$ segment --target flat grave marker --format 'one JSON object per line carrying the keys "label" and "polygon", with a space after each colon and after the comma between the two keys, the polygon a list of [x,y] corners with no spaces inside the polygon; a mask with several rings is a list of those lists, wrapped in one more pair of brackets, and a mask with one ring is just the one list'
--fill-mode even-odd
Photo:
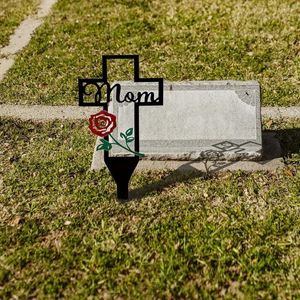
{"label": "flat grave marker", "polygon": [[[195,161],[204,159],[215,160],[259,160],[262,156],[261,110],[260,101],[260,87],[258,82],[254,81],[192,81],[188,82],[164,82],[164,106],[140,108],[140,148],[146,154],[144,159],[155,160],[180,160]],[[114,134],[117,139],[120,132],[133,125],[133,110],[128,103],[112,103],[108,110],[118,116],[119,124]],[[128,90],[141,89],[154,90],[151,84],[140,83],[138,87],[134,87],[131,82],[121,82],[123,94]],[[128,155],[119,148],[114,148],[111,155],[116,156]],[[94,152],[93,166],[100,164],[96,161],[102,158]]]}

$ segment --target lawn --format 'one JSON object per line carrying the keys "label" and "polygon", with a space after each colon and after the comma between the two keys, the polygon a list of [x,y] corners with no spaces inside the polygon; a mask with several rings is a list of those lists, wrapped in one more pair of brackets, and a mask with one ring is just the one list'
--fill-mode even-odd
{"label": "lawn", "polygon": [[[300,149],[299,120],[285,123],[267,121],[265,128],[278,129],[286,155],[286,167],[276,172],[226,172],[217,174],[191,173],[181,174],[168,170],[143,172],[134,174],[130,187],[134,197],[131,202],[121,203],[115,199],[115,185],[106,170],[95,172],[89,171],[94,141],[94,137],[88,131],[86,122],[62,122],[36,123],[7,119],[0,119],[1,151],[0,184],[0,299],[20,298],[59,299],[214,299],[218,298],[233,299],[295,299],[300,297],[300,171],[299,156],[290,157]],[[150,185],[153,189],[144,189]]]}
{"label": "lawn", "polygon": [[0,3],[0,48],[8,45],[10,36],[18,26],[27,16],[35,13],[38,7],[40,1],[36,0],[1,0]]}
{"label": "lawn", "polygon": [[[186,80],[259,80],[263,91],[261,104],[287,106],[300,104],[300,86],[299,82],[300,64],[300,2],[293,0],[250,1],[236,0],[173,1],[165,0],[154,1],[134,0],[77,1],[59,0],[43,25],[37,31],[27,48],[18,55],[16,63],[0,86],[0,103],[39,104],[77,104],[77,77],[83,78],[100,76],[101,56],[105,54],[139,54],[141,59],[141,77],[162,77],[167,80],[175,81]],[[116,77],[121,76],[121,71],[116,67],[111,70]]]}

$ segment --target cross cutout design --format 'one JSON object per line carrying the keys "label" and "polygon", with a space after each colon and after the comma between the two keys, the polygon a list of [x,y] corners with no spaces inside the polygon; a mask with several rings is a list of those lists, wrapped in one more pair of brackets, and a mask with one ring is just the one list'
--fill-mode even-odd
{"label": "cross cutout design", "polygon": [[[115,92],[117,102],[134,102],[134,133],[135,137],[134,142],[134,149],[136,152],[140,152],[139,145],[139,107],[144,106],[163,105],[163,78],[139,78],[139,55],[104,55],[102,58],[102,78],[78,79],[79,95],[79,106],[98,106],[103,107],[103,110],[108,111],[108,104],[111,100],[111,96],[112,92]],[[143,82],[148,83],[157,83],[158,95],[156,99],[153,92],[138,92],[137,98],[134,97],[134,93],[128,91],[124,98],[125,99],[120,99],[121,90],[122,86],[117,83],[112,86],[108,81],[108,61],[116,59],[121,60],[133,60],[134,72],[134,82],[139,83]],[[104,160],[106,164],[117,184],[119,199],[128,199],[128,186],[129,180],[139,160],[139,156],[135,155],[134,157],[109,157],[109,151],[104,150]],[[88,92],[87,87],[91,85],[96,87],[96,93]],[[92,102],[86,102],[84,97],[93,95],[95,100]],[[101,89],[106,86],[106,99],[102,99],[103,93]],[[104,140],[108,141],[108,136],[106,136]]]}
{"label": "cross cutout design", "polygon": [[[158,97],[153,101],[146,101],[142,102],[137,100],[134,104],[134,117],[135,139],[135,151],[139,152],[139,106],[144,106],[163,105],[163,78],[139,78],[139,55],[103,55],[102,58],[102,78],[97,79],[93,78],[91,79],[78,79],[79,89],[79,106],[102,106],[104,110],[108,111],[108,104],[110,101],[111,93],[115,87],[111,87],[110,83],[108,82],[107,73],[108,69],[107,65],[109,60],[120,59],[128,59],[133,60],[134,66],[134,82],[146,82],[157,83],[158,91]],[[84,100],[85,96],[91,96],[92,93],[87,92],[86,89],[88,85],[93,85],[98,89],[94,96],[94,102],[85,102]],[[105,102],[102,97],[101,87],[102,89],[105,85],[108,90]],[[105,151],[105,155],[109,155],[107,151]]]}

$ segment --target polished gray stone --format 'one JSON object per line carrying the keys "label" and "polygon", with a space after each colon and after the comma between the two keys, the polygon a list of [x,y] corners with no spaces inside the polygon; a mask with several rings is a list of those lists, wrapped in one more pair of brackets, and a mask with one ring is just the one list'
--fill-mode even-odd
{"label": "polished gray stone", "polygon": [[[146,154],[146,159],[155,160],[180,160],[193,161],[206,159],[213,160],[225,160],[229,161],[240,160],[259,160],[262,154],[261,116],[260,97],[260,87],[257,81],[193,81],[189,82],[164,82],[164,106],[140,106],[140,151]],[[109,111],[117,115],[118,125],[113,135],[121,142],[120,133],[131,127],[134,128],[133,103],[118,103],[112,100]],[[154,84],[126,82],[121,82],[123,95],[128,91],[139,91],[144,90],[158,92]],[[114,146],[111,156],[121,156],[129,154]]]}

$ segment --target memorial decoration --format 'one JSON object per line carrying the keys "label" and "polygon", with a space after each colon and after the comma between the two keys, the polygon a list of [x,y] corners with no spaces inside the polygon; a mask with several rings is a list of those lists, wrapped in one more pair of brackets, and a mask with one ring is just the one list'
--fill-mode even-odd
{"label": "memorial decoration", "polygon": [[[117,185],[117,195],[119,199],[128,199],[128,186],[130,178],[138,163],[140,158],[144,156],[139,147],[139,106],[146,106],[163,105],[163,78],[139,78],[139,55],[104,55],[102,58],[102,78],[82,79],[78,79],[79,91],[79,106],[98,106],[104,108],[99,113],[90,116],[89,121],[89,128],[92,133],[100,137],[100,143],[97,147],[97,150],[104,150],[104,161]],[[155,98],[155,93],[143,90],[137,91],[129,91],[122,97],[122,87],[120,83],[110,83],[107,75],[108,65],[108,61],[116,59],[125,59],[133,61],[134,69],[134,82],[137,83],[151,83],[155,85],[157,89],[157,95]],[[110,101],[116,101],[116,103],[131,103],[134,107],[134,128],[130,128],[120,133],[120,137],[124,140],[121,144],[112,134],[118,124],[117,116],[108,111]],[[133,156],[111,156],[110,152],[112,148],[119,146]],[[91,86],[97,89],[94,93],[89,90]]]}

